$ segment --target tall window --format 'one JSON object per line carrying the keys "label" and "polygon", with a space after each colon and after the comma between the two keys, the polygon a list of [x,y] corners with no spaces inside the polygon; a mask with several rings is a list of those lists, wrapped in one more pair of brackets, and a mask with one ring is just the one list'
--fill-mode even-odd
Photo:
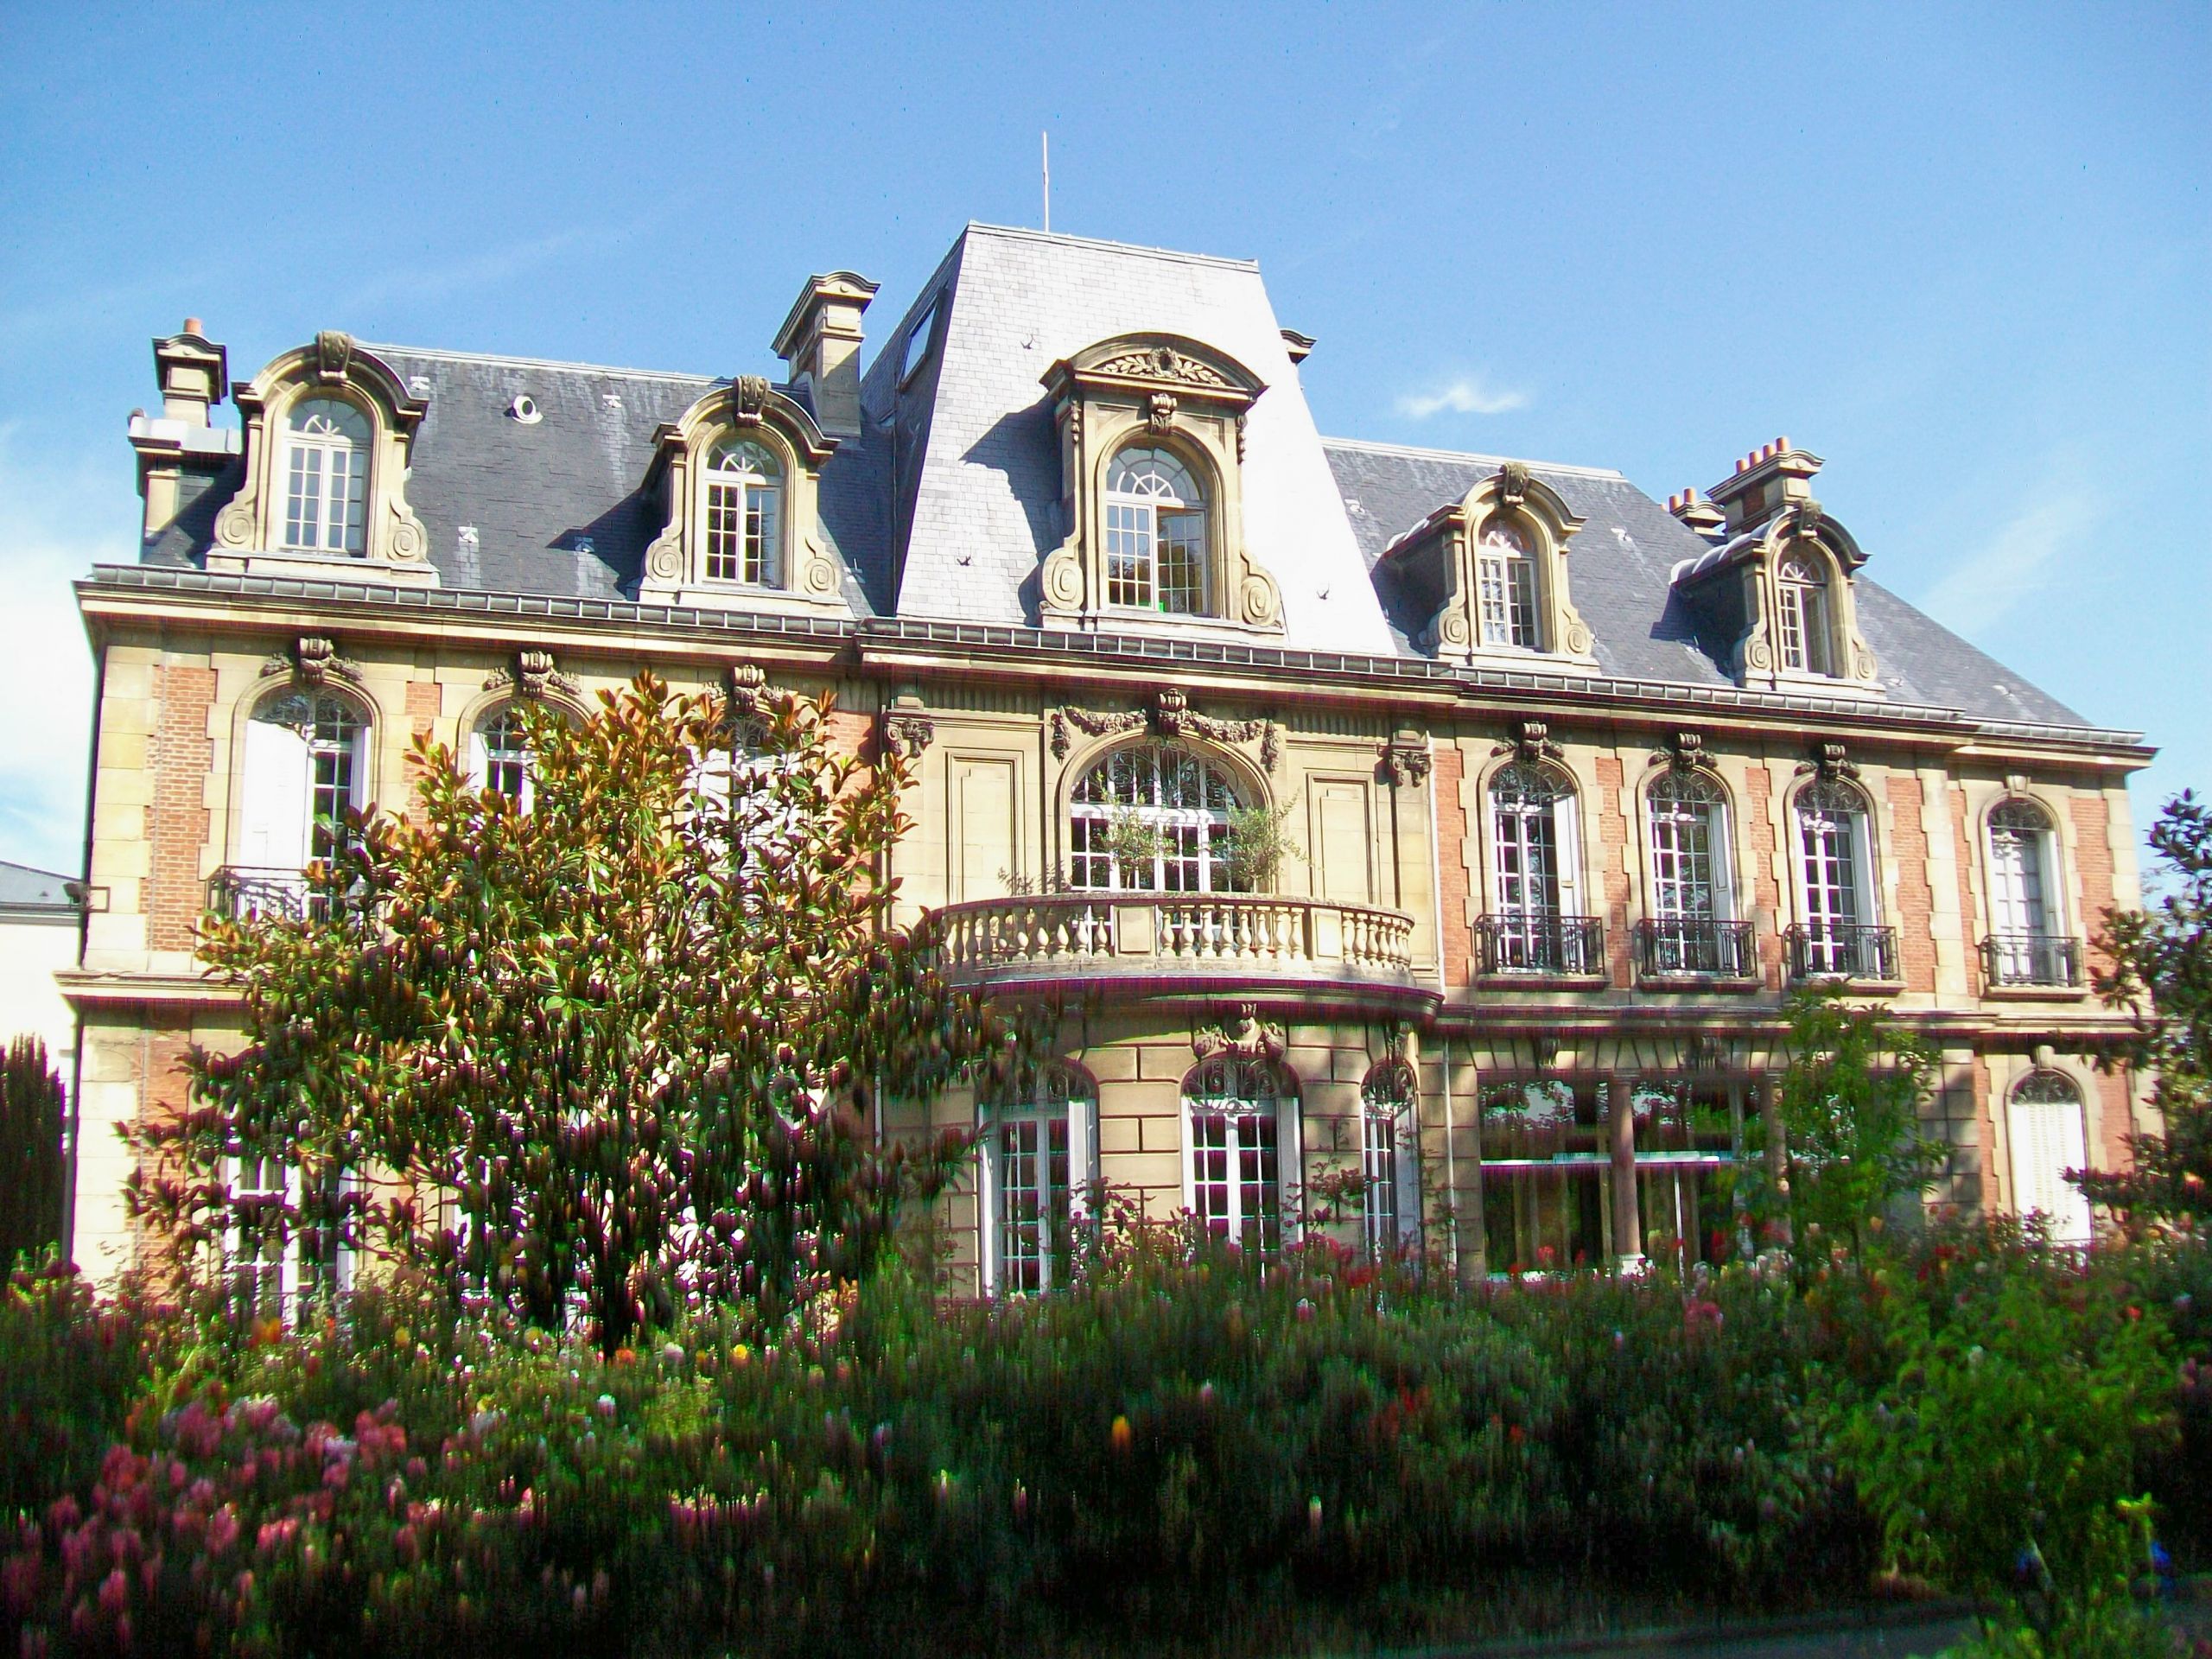
{"label": "tall window", "polygon": [[330,859],[340,849],[347,835],[346,813],[364,804],[368,728],[351,702],[334,694],[297,690],[278,693],[260,705],[247,724],[244,761],[242,832],[237,863],[275,871],[296,873],[311,861]]}
{"label": "tall window", "polygon": [[988,1288],[996,1294],[1039,1293],[1065,1286],[1071,1272],[1076,1192],[1089,1178],[1089,1148],[1095,1141],[1096,1087],[1085,1072],[1056,1061],[1039,1068],[1007,1101],[984,1109],[986,1274]]}
{"label": "tall window", "polygon": [[1650,841],[1652,966],[1663,972],[1713,973],[1741,971],[1743,966],[1731,940],[1711,924],[1728,919],[1730,907],[1725,795],[1717,783],[1703,773],[1669,769],[1653,784],[1647,795]]}
{"label": "tall window", "polygon": [[354,1183],[343,1175],[325,1185],[313,1208],[304,1204],[300,1168],[274,1155],[251,1152],[226,1160],[226,1178],[235,1209],[252,1213],[251,1229],[234,1224],[226,1229],[223,1245],[232,1291],[242,1314],[252,1319],[289,1318],[297,1313],[302,1298],[325,1298],[352,1288],[353,1261],[351,1249],[341,1242],[342,1229],[337,1215],[345,1194]]}
{"label": "tall window", "polygon": [[1537,619],[1535,560],[1527,537],[1519,529],[1504,521],[1493,518],[1482,533],[1478,560],[1481,638],[1483,644],[1541,650],[1541,636]]}
{"label": "tall window", "polygon": [[1989,815],[1993,931],[2001,936],[2041,936],[2056,932],[2048,893],[2046,873],[2053,826],[2046,812],[2034,802],[2015,798],[2000,803]]}
{"label": "tall window", "polygon": [[1777,573],[1778,604],[1778,648],[1783,669],[1820,675],[1832,674],[1827,588],[1817,566],[1808,558],[1794,556],[1783,560]]}
{"label": "tall window", "polygon": [[371,427],[367,417],[354,405],[337,398],[310,397],[294,404],[287,421],[285,545],[288,549],[359,555],[364,551],[367,473]]}
{"label": "tall window", "polygon": [[480,788],[492,790],[516,802],[525,811],[531,804],[533,763],[528,739],[517,706],[509,702],[480,723],[473,737],[472,752],[474,779]]}
{"label": "tall window", "polygon": [[1853,786],[1837,780],[1820,779],[1801,791],[1796,804],[1801,878],[1804,901],[1805,962],[1809,972],[1850,973],[1859,960],[1854,930],[1868,918],[1872,907],[1866,885],[1869,874],[1868,817],[1865,798]]}
{"label": "tall window", "polygon": [[1371,1071],[1362,1089],[1363,1121],[1363,1235],[1370,1254],[1379,1256],[1396,1251],[1416,1230],[1418,1213],[1418,1185],[1414,1166],[1413,1110],[1416,1091],[1412,1067],[1401,1059],[1384,1063]]}
{"label": "tall window", "polygon": [[708,580],[765,587],[782,587],[781,527],[781,469],[774,454],[764,445],[748,439],[721,444],[709,457],[705,482],[705,573]]}
{"label": "tall window", "polygon": [[1166,448],[1137,447],[1116,454],[1109,468],[1104,510],[1109,604],[1188,614],[1204,613],[1208,608],[1208,560],[1206,507],[1203,492],[1182,462]]}
{"label": "tall window", "polygon": [[2080,1170],[2086,1166],[2086,1135],[2082,1097],[2075,1083],[2063,1073],[2040,1069],[2023,1078],[2012,1091],[2010,1105],[2009,1130],[2015,1188],[2015,1210],[2023,1216],[2038,1211],[2049,1218],[2054,1239],[2069,1243],[2088,1243],[2091,1236],[2090,1208],[2084,1194],[2063,1179],[2066,1170]]}
{"label": "tall window", "polygon": [[1183,1093],[1187,1130],[1186,1181],[1190,1208],[1203,1226],[1250,1248],[1269,1252],[1280,1247],[1283,1230],[1281,1170],[1284,1161],[1295,1162],[1294,1131],[1295,1091],[1273,1063],[1222,1056],[1207,1062],[1185,1077]]}
{"label": "tall window", "polygon": [[1224,777],[1197,755],[1162,744],[1144,744],[1116,750],[1096,763],[1080,780],[1072,796],[1071,831],[1072,886],[1086,889],[1199,893],[1226,891],[1230,887],[1228,842],[1230,812],[1239,803]]}
{"label": "tall window", "polygon": [[1550,969],[1569,966],[1570,951],[1561,935],[1561,919],[1576,914],[1575,800],[1569,780],[1551,767],[1516,762],[1503,768],[1493,779],[1490,791],[1492,816],[1494,915],[1498,967]]}

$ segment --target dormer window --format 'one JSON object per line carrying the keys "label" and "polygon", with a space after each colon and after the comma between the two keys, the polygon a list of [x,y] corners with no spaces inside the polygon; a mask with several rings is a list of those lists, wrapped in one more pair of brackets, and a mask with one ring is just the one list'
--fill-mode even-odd
{"label": "dormer window", "polygon": [[1803,555],[1787,557],[1777,569],[1777,632],[1782,665],[1786,670],[1819,675],[1832,675],[1829,617],[1825,582],[1816,566]]}
{"label": "dormer window", "polygon": [[1180,614],[1207,613],[1208,537],[1205,495],[1181,461],[1167,449],[1138,446],[1120,451],[1109,470],[1105,519],[1109,604]]}
{"label": "dormer window", "polygon": [[782,470],[776,457],[761,443],[742,440],[722,444],[713,454],[705,476],[705,576],[710,581],[772,588],[781,587]]}
{"label": "dormer window", "polygon": [[1482,641],[1485,645],[1530,650],[1541,649],[1537,613],[1537,580],[1534,552],[1527,535],[1509,522],[1494,518],[1482,533],[1479,556],[1479,588]]}
{"label": "dormer window", "polygon": [[295,404],[287,423],[285,545],[289,549],[359,555],[363,552],[371,423],[359,409],[339,398],[308,397]]}

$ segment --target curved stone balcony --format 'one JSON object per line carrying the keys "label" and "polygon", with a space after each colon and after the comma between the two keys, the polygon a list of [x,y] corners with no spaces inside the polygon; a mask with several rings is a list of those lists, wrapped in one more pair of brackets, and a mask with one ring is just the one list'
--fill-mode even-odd
{"label": "curved stone balcony", "polygon": [[1077,988],[1094,983],[1126,992],[1287,991],[1433,1000],[1440,993],[1415,975],[1411,957],[1412,918],[1396,911],[1328,900],[1269,895],[1170,893],[1072,893],[961,902],[935,912],[943,932],[939,960],[944,976],[955,984],[991,988]]}

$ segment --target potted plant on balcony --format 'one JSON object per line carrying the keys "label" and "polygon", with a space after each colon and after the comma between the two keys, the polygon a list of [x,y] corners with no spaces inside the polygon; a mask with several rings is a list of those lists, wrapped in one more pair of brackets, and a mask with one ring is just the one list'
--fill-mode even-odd
{"label": "potted plant on balcony", "polygon": [[1148,889],[1153,886],[1157,863],[1166,849],[1166,837],[1161,828],[1132,810],[1120,810],[1107,817],[1102,846],[1114,861],[1124,888]]}
{"label": "potted plant on balcony", "polygon": [[1303,852],[1287,830],[1292,808],[1287,805],[1238,807],[1230,809],[1225,845],[1225,860],[1233,887],[1239,892],[1264,893],[1275,889],[1287,859],[1304,857]]}

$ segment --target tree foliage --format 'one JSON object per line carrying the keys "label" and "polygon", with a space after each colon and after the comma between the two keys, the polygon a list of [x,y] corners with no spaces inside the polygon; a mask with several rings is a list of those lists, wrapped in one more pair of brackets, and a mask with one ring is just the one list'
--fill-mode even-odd
{"label": "tree foliage", "polygon": [[41,1258],[60,1243],[63,1215],[65,1172],[62,1149],[64,1091],[60,1074],[51,1068],[43,1042],[35,1036],[18,1036],[10,1044],[0,1072],[0,1274],[22,1253]]}
{"label": "tree foliage", "polygon": [[2114,965],[2097,976],[2096,988],[2108,1004],[2133,1011],[2138,1027],[2125,1058],[2132,1066],[2154,1073],[2152,1103],[2163,1119],[2164,1132],[2128,1136],[2135,1167],[2127,1173],[2084,1172],[2078,1183],[2093,1202],[2113,1207],[2136,1225],[2164,1222],[2202,1229],[2212,1214],[2212,808],[2185,791],[2168,803],[2149,837],[2169,876],[2167,889],[2152,909],[2111,912],[2099,942]]}
{"label": "tree foliage", "polygon": [[1788,1003],[1790,1058],[1780,1080],[1778,1114],[1788,1153],[1788,1213],[1802,1242],[1815,1227],[1861,1251],[1866,1225],[1901,1196],[1923,1193],[1942,1167],[1946,1148],[1920,1133],[1919,1109],[1932,1090],[1940,1060],[1934,1046],[1874,1009],[1853,1007],[1839,990],[1808,988]]}
{"label": "tree foliage", "polygon": [[[467,1301],[497,1300],[545,1327],[583,1311],[605,1349],[687,1305],[734,1302],[771,1321],[826,1285],[861,1276],[883,1249],[903,1198],[944,1178],[962,1149],[952,1139],[915,1151],[880,1145],[872,1118],[885,1096],[931,1093],[968,1065],[1000,1064],[1014,1045],[1007,1027],[935,976],[927,931],[894,927],[882,861],[908,823],[899,804],[909,775],[895,753],[869,766],[828,742],[831,702],[761,690],[736,699],[672,694],[648,673],[579,722],[538,704],[520,709],[535,762],[530,806],[474,785],[450,750],[416,740],[416,810],[360,822],[335,861],[312,868],[307,918],[209,918],[201,953],[244,991],[245,1045],[232,1054],[191,1053],[192,1109],[145,1129],[132,1201],[188,1253],[230,1230],[238,1249],[297,1239],[310,1263],[336,1242],[414,1262]],[[299,1173],[292,1192],[233,1198],[226,1166],[238,1157],[273,1157]]]}

